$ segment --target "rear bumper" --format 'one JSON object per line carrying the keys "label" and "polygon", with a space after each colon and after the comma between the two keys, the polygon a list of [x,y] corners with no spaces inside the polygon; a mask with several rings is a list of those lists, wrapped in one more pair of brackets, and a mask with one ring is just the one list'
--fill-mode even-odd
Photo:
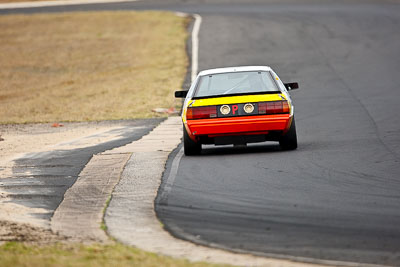
{"label": "rear bumper", "polygon": [[270,131],[281,131],[285,132],[290,126],[291,118],[289,114],[281,114],[277,115],[246,116],[239,117],[221,118],[210,119],[188,120],[185,126],[190,136],[193,140],[197,140],[201,136],[207,136],[211,137],[220,136],[236,135],[255,134],[264,133],[266,134]]}

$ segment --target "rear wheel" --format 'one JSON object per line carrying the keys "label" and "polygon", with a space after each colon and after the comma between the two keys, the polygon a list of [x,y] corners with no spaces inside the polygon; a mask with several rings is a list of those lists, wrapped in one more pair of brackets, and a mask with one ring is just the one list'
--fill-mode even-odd
{"label": "rear wheel", "polygon": [[281,137],[279,141],[280,147],[284,150],[295,150],[297,147],[297,137],[296,130],[295,121],[294,117],[293,117],[291,125],[288,131],[285,135]]}
{"label": "rear wheel", "polygon": [[183,132],[184,150],[184,154],[188,156],[191,155],[197,155],[201,153],[201,143],[198,143],[192,140],[189,136],[184,126],[183,128]]}

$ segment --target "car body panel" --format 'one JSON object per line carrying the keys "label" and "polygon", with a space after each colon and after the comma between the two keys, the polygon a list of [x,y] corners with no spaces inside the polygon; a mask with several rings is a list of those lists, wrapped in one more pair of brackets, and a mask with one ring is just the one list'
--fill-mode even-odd
{"label": "car body panel", "polygon": [[193,120],[189,120],[187,124],[190,131],[194,136],[203,135],[218,135],[236,133],[240,134],[244,133],[259,132],[279,131],[283,131],[288,128],[288,125],[290,121],[290,114],[280,114],[278,115],[266,115],[234,117],[221,118],[205,119]]}

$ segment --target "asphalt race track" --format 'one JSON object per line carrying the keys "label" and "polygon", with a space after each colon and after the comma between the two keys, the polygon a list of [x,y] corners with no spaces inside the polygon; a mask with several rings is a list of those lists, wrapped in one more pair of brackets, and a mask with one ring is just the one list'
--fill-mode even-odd
{"label": "asphalt race track", "polygon": [[400,195],[399,132],[400,68],[400,8],[376,6],[316,5],[305,6],[297,4],[286,8],[282,5],[260,5],[253,9],[227,8],[222,14],[204,14],[200,37],[199,69],[223,66],[269,64],[286,81],[299,81],[301,89],[292,93],[295,105],[300,149],[292,152],[281,152],[276,143],[267,143],[243,149],[208,147],[200,157],[183,157],[169,197],[157,205],[158,216],[176,236],[206,244],[211,243],[224,247],[257,252],[323,259],[400,265]]}
{"label": "asphalt race track", "polygon": [[[298,257],[312,259],[333,260],[393,265],[400,266],[400,119],[399,114],[400,88],[400,3],[393,1],[261,1],[253,3],[244,0],[240,1],[157,1],[143,1],[134,3],[108,4],[1,11],[1,13],[18,12],[50,12],[80,10],[161,9],[198,13],[204,18],[200,30],[199,69],[239,65],[268,65],[274,68],[285,82],[298,81],[301,89],[292,93],[294,102],[299,142],[298,151],[281,151],[276,143],[264,143],[241,148],[207,146],[201,156],[181,158],[173,186],[166,197],[156,203],[157,215],[175,236],[203,244],[278,257]],[[164,176],[168,175],[177,150],[170,158]]]}

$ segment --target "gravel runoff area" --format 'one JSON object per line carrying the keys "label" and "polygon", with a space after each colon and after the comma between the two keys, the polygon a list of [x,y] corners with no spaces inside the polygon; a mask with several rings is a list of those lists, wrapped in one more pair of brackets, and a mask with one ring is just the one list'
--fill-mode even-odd
{"label": "gravel runoff area", "polygon": [[69,151],[82,148],[96,146],[96,145],[120,139],[122,128],[125,131],[136,131],[135,125],[135,121],[104,121],[100,122],[60,123],[50,124],[52,123],[9,125],[0,125],[0,244],[9,241],[22,241],[30,243],[51,243],[55,241],[66,241],[66,237],[52,232],[50,223],[47,219],[36,215],[46,214],[52,212],[43,207],[31,205],[22,205],[15,200],[17,189],[23,193],[34,196],[34,189],[44,185],[40,181],[28,175],[25,177],[18,174],[20,178],[15,176],[16,161],[24,157],[38,155],[47,154],[53,151]]}
{"label": "gravel runoff area", "polygon": [[[0,186],[3,184],[1,179],[12,174],[13,160],[27,153],[37,152],[44,149],[47,150],[63,141],[74,139],[84,136],[91,135],[100,131],[112,128],[116,126],[94,123],[71,123],[58,127],[51,127],[51,124],[35,124],[13,125],[0,125]],[[32,212],[21,206],[8,202],[7,193],[0,190],[0,245],[8,241],[23,241],[28,243],[43,244],[68,240],[65,236],[55,234],[50,230],[43,226],[41,222],[25,216],[27,212]],[[21,223],[24,221],[28,223]]]}
{"label": "gravel runoff area", "polygon": [[116,129],[122,126],[124,122],[120,121],[118,122],[95,122],[52,124],[49,123],[39,124],[0,125],[0,135],[2,140],[0,143],[0,218],[5,221],[10,221],[23,223],[27,223],[33,226],[39,227],[50,228],[41,220],[29,215],[35,213],[47,212],[39,208],[30,208],[10,202],[9,193],[5,188],[9,185],[2,181],[13,176],[13,169],[16,159],[21,158],[25,155],[60,149],[64,150],[93,145],[94,143],[105,142],[113,139],[117,136],[105,135],[101,138],[88,138],[90,137]]}

